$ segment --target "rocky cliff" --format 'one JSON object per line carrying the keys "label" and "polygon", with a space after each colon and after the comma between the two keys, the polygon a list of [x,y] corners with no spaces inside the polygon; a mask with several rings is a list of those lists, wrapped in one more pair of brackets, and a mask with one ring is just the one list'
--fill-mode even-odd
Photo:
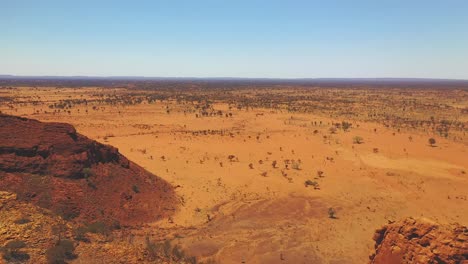
{"label": "rocky cliff", "polygon": [[376,231],[373,239],[375,240],[375,253],[370,256],[370,263],[375,264],[404,264],[409,263],[416,264],[442,263],[453,264],[463,264],[468,263],[468,228],[459,224],[445,225],[441,225],[426,219],[417,219],[409,218],[401,221],[389,224]]}
{"label": "rocky cliff", "polygon": [[68,124],[60,123],[45,123],[35,120],[5,115],[0,115],[0,190],[15,192],[20,200],[28,201],[62,215],[66,219],[75,219],[85,221],[105,221],[123,224],[137,224],[155,220],[172,214],[175,209],[175,196],[172,186],[160,178],[151,174],[135,164],[129,161],[113,147],[99,143],[77,133],[74,127]]}

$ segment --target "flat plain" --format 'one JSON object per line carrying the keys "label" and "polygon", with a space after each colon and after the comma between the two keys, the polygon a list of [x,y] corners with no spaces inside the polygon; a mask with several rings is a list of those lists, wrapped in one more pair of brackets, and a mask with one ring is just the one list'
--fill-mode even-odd
{"label": "flat plain", "polygon": [[[136,227],[128,227],[127,232],[135,239],[117,238],[108,244],[117,248],[124,242],[143,246],[148,235],[158,242],[169,241],[200,261],[229,263],[366,263],[374,248],[373,234],[380,226],[408,217],[423,217],[445,224],[453,223],[468,224],[468,136],[468,89],[458,89],[398,87],[394,88],[355,87],[351,88],[313,87],[279,85],[267,88],[254,86],[241,88],[194,87],[189,89],[167,88],[152,89],[137,87],[0,87],[0,109],[2,113],[36,119],[45,122],[63,122],[72,124],[78,132],[96,141],[114,146],[127,158],[174,186],[179,204],[171,217]],[[77,263],[107,253],[106,249],[80,243],[77,249],[80,253]]]}

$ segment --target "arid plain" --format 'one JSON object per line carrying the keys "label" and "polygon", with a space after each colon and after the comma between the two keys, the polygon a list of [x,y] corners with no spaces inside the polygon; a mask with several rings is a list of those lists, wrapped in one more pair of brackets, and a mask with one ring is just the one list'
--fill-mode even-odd
{"label": "arid plain", "polygon": [[[135,239],[131,242],[144,248],[145,238],[149,236],[156,241],[169,241],[202,262],[233,263],[366,263],[374,248],[373,233],[383,225],[409,217],[424,217],[443,224],[457,223],[468,226],[468,138],[466,134],[468,123],[468,91],[463,89],[417,88],[334,88],[277,86],[266,89],[253,87],[240,89],[142,89],[131,87],[4,87],[0,89],[0,109],[2,113],[35,119],[45,122],[63,122],[72,124],[79,133],[99,142],[114,146],[130,160],[170,183],[175,189],[178,205],[171,217],[137,227],[129,227],[128,231]],[[81,256],[72,262],[87,263],[85,259],[108,254],[107,249],[82,243],[76,247]],[[122,239],[114,244],[131,243]]]}

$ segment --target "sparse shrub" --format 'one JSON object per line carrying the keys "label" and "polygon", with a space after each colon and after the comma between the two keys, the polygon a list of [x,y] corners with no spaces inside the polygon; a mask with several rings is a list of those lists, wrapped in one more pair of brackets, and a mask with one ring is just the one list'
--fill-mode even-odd
{"label": "sparse shrub", "polygon": [[74,236],[75,240],[86,242],[89,242],[89,240],[86,236],[86,233],[90,233],[99,234],[106,236],[109,235],[110,232],[115,229],[119,229],[121,228],[120,223],[116,220],[114,220],[111,225],[100,221],[91,223],[77,228],[73,231]]}
{"label": "sparse shrub", "polygon": [[22,217],[24,218],[20,218],[20,219],[14,221],[15,224],[20,224],[18,225],[26,224],[31,222],[32,221],[28,218]]}
{"label": "sparse shrub", "polygon": [[291,168],[296,170],[300,170],[301,169],[300,167],[300,163],[296,161],[293,161],[291,165]]}
{"label": "sparse shrub", "polygon": [[431,147],[434,147],[436,143],[436,140],[433,138],[429,138],[428,140],[428,144],[429,143]]}
{"label": "sparse shrub", "polygon": [[71,240],[63,239],[64,240],[59,240],[55,245],[47,250],[46,253],[47,262],[50,264],[60,264],[69,263],[66,261],[75,259],[78,256],[74,253],[75,247]]}
{"label": "sparse shrub", "polygon": [[95,222],[88,225],[87,225],[86,229],[87,227],[88,232],[92,233],[99,234],[107,235],[110,230],[109,230],[110,228],[103,222],[97,221],[99,222]]}
{"label": "sparse shrub", "polygon": [[97,190],[97,186],[91,181],[87,178],[86,181],[87,182],[87,186],[94,190]]}
{"label": "sparse shrub", "polygon": [[25,253],[20,250],[27,246],[26,245],[24,241],[19,240],[12,240],[7,243],[4,247],[2,251],[3,251],[3,257],[6,261],[14,263],[19,262],[21,263],[26,261],[30,258],[29,254]]}
{"label": "sparse shrub", "polygon": [[351,129],[352,125],[352,124],[348,122],[344,121],[343,121],[341,125],[341,126],[344,131],[348,131],[350,127]]}
{"label": "sparse shrub", "polygon": [[363,138],[359,136],[355,136],[353,139],[353,143],[356,144],[362,144],[363,142]]}
{"label": "sparse shrub", "polygon": [[83,174],[84,178],[88,178],[92,176],[93,176],[93,172],[92,172],[91,168],[83,168],[82,171],[82,176]]}
{"label": "sparse shrub", "polygon": [[148,257],[150,261],[155,261],[158,256],[158,248],[156,244],[150,240],[148,236],[146,236],[145,240],[146,250],[148,253]]}
{"label": "sparse shrub", "polygon": [[132,188],[132,190],[136,193],[140,193],[139,187],[137,185],[133,185]]}
{"label": "sparse shrub", "polygon": [[230,162],[238,161],[238,158],[234,155],[229,155],[228,158]]}
{"label": "sparse shrub", "polygon": [[147,255],[150,261],[158,261],[158,263],[162,262],[167,263],[165,262],[174,263],[190,263],[194,264],[198,262],[195,257],[190,256],[186,256],[185,252],[181,249],[178,245],[172,246],[169,240],[166,240],[163,242],[156,243],[150,240],[148,236],[145,239],[145,243]]}
{"label": "sparse shrub", "polygon": [[75,218],[79,216],[80,215],[80,211],[78,207],[69,200],[65,200],[67,201],[63,201],[57,205],[57,207],[54,211],[58,214],[65,220],[70,220]]}
{"label": "sparse shrub", "polygon": [[172,249],[172,256],[177,260],[183,260],[185,257],[185,253],[180,248],[178,245],[175,245]]}
{"label": "sparse shrub", "polygon": [[24,241],[18,240],[10,240],[5,246],[5,248],[15,251],[25,247],[26,245]]}
{"label": "sparse shrub", "polygon": [[316,181],[306,180],[304,184],[305,186],[306,187],[311,186],[315,187],[318,187],[318,183]]}
{"label": "sparse shrub", "polygon": [[90,242],[90,241],[86,236],[87,231],[88,233],[88,229],[86,227],[82,226],[77,228],[73,231],[74,235],[74,239],[78,241],[86,242]]}
{"label": "sparse shrub", "polygon": [[331,206],[328,210],[328,214],[329,218],[334,219],[336,219],[336,212]]}

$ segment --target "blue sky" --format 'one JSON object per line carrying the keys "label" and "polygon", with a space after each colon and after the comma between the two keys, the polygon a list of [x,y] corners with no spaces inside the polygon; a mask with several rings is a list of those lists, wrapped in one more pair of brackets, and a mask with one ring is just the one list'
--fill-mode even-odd
{"label": "blue sky", "polygon": [[292,0],[180,1],[147,1],[29,0],[0,0],[0,74],[35,75],[144,76],[191,77],[262,77],[285,78],[348,77],[407,77],[468,79],[468,0],[424,1],[417,0],[297,1]]}

